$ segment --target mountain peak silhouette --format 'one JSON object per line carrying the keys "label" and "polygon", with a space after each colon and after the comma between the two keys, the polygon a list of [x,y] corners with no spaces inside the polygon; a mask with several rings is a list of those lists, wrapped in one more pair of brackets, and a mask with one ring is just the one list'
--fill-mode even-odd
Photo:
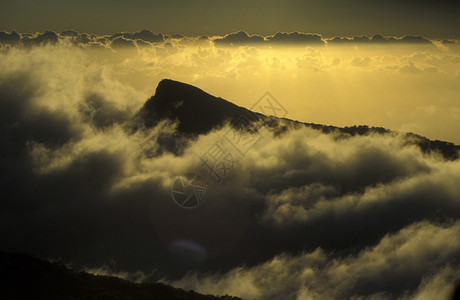
{"label": "mountain peak silhouette", "polygon": [[155,126],[162,119],[179,120],[178,131],[190,134],[202,134],[224,125],[227,121],[231,123],[237,119],[244,116],[248,118],[255,119],[263,117],[263,115],[255,113],[234,104],[221,98],[215,97],[198,88],[191,85],[168,79],[162,79],[158,85],[154,96],[149,99],[144,105],[139,114],[147,127]]}
{"label": "mountain peak silhouette", "polygon": [[195,102],[197,96],[210,95],[199,88],[192,85],[177,81],[169,79],[162,79],[158,84],[154,96],[163,100],[166,100],[174,102],[182,100],[181,98],[186,97],[187,100],[191,100],[190,95],[195,95]]}

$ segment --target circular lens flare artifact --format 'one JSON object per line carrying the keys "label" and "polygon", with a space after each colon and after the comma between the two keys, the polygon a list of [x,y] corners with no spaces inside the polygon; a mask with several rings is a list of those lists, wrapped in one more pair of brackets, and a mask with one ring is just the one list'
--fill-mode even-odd
{"label": "circular lens flare artifact", "polygon": [[207,193],[207,188],[205,182],[199,174],[189,174],[185,175],[176,177],[173,183],[171,193],[172,197],[176,204],[183,208],[190,209],[196,208],[200,206],[204,201],[206,197]]}

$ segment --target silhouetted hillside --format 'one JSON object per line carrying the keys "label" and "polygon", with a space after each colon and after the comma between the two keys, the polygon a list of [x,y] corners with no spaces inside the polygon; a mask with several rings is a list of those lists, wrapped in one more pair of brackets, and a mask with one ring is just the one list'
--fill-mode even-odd
{"label": "silhouetted hillside", "polygon": [[179,131],[184,133],[193,134],[201,134],[206,133],[215,128],[221,126],[227,121],[231,123],[242,116],[252,119],[264,117],[262,114],[257,114],[236,105],[221,98],[215,97],[193,86],[175,81],[165,79],[159,83],[154,96],[149,99],[139,113],[145,124],[148,127],[155,125],[159,120],[166,119],[179,120]]}
{"label": "silhouetted hillside", "polygon": [[[309,123],[304,123],[284,118],[279,118],[272,116],[268,116],[245,109],[221,98],[215,97],[196,87],[168,79],[164,79],[158,84],[155,95],[148,100],[138,114],[143,123],[147,127],[155,126],[160,121],[166,119],[179,121],[178,132],[190,135],[203,134],[222,126],[227,122],[232,124],[242,117],[249,121],[254,122],[259,121],[279,134],[290,128],[297,128],[305,126],[327,133],[340,133],[342,137],[373,134],[388,134],[392,132],[388,129],[363,125],[347,127],[341,127]],[[445,159],[454,160],[459,158],[460,147],[451,143],[437,140],[433,141],[418,135],[409,132],[406,136],[408,143],[416,144],[424,153],[439,152]]]}
{"label": "silhouetted hillside", "polygon": [[24,254],[0,252],[0,299],[143,299],[174,300],[179,299],[202,300],[242,300],[236,297],[226,296],[219,297],[199,294],[193,291],[186,291],[168,286],[160,283],[152,284],[137,284],[118,278],[106,276],[98,276],[72,270],[60,264],[47,262]]}

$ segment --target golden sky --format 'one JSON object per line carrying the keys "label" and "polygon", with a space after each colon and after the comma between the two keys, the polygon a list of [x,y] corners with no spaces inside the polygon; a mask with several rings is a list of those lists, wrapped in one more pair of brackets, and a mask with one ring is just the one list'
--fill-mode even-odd
{"label": "golden sky", "polygon": [[458,46],[440,43],[442,39],[460,39],[459,6],[455,1],[364,1],[312,0],[222,1],[186,0],[154,1],[137,0],[131,1],[94,1],[20,0],[3,3],[0,15],[0,30],[26,32],[60,31],[71,29],[81,32],[108,34],[145,29],[158,33],[191,36],[219,36],[243,30],[251,34],[266,36],[281,32],[307,32],[320,34],[324,38],[381,34],[387,36],[418,35],[436,41],[434,46],[411,44],[397,46],[380,44],[365,46],[357,44],[343,46],[329,44],[325,47],[306,45],[295,47],[261,47],[244,43],[237,47],[217,47],[212,42],[168,41],[173,47],[168,50],[163,47],[140,48],[125,57],[119,52],[108,66],[117,70],[113,75],[142,92],[146,98],[152,93],[157,82],[166,77],[187,82],[241,105],[248,106],[267,90],[280,98],[292,117],[301,121],[339,125],[367,124],[371,126],[381,126],[400,131],[413,131],[430,137],[460,142],[460,138],[453,128],[460,128],[460,107],[457,99],[459,91],[458,68]]}
{"label": "golden sky", "polygon": [[[71,66],[88,65],[104,70],[104,74],[122,86],[131,88],[137,96],[134,102],[119,104],[123,106],[141,106],[155,91],[156,86],[161,79],[168,78],[191,84],[248,109],[266,92],[270,92],[288,111],[287,117],[304,122],[341,126],[363,125],[383,127],[400,132],[413,132],[430,138],[460,143],[460,103],[458,97],[460,90],[460,47],[457,40],[421,39],[425,43],[415,42],[366,42],[335,42],[324,38],[322,43],[304,42],[297,36],[292,44],[268,42],[269,36],[264,43],[249,43],[247,39],[264,38],[238,33],[235,45],[218,43],[219,36],[203,39],[183,37],[161,37],[161,42],[149,42],[152,33],[137,34],[145,39],[130,39],[128,34],[117,38],[93,35],[80,35],[75,31],[76,36],[60,35],[59,45],[33,48],[31,53],[39,53],[45,64],[57,64],[52,60],[61,57],[57,70],[64,67],[62,77],[70,76]],[[5,50],[12,48],[10,58],[18,55],[21,47],[4,44]],[[22,40],[25,44],[40,40],[44,36],[30,37],[24,35]],[[59,38],[54,33],[46,39]],[[78,67],[74,72],[81,72]]]}
{"label": "golden sky", "polygon": [[445,45],[439,42],[427,45],[410,44],[396,45],[377,44],[373,45],[277,46],[270,47],[253,45],[218,47],[208,41],[184,41],[176,40],[167,48],[160,46],[126,49],[107,55],[106,50],[101,50],[102,61],[97,50],[88,56],[91,61],[95,56],[99,63],[108,63],[105,67],[114,78],[142,94],[139,100],[139,105],[153,93],[158,82],[164,77],[192,84],[212,94],[248,108],[266,92],[270,92],[288,111],[287,117],[301,121],[339,126],[365,125],[382,127],[401,132],[412,132],[436,139],[460,143],[458,131],[460,127],[460,104],[458,97],[460,90],[460,48],[457,44]]}

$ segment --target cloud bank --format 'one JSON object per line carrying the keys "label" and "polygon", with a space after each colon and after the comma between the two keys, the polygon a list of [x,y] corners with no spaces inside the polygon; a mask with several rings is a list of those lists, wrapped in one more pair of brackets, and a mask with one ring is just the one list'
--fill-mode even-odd
{"label": "cloud bank", "polygon": [[[286,45],[311,46],[318,46],[340,44],[382,44],[405,45],[409,44],[428,45],[432,45],[432,41],[421,36],[414,36],[408,35],[400,37],[388,36],[384,36],[377,34],[370,37],[366,36],[324,38],[319,34],[313,33],[291,32],[278,32],[272,35],[266,36],[252,34],[242,31],[221,36],[186,37],[179,34],[171,35],[165,35],[161,33],[154,33],[148,30],[143,30],[136,32],[119,32],[112,35],[98,35],[78,32],[73,30],[67,30],[60,33],[52,31],[47,31],[43,33],[19,33],[15,31],[9,32],[0,32],[0,43],[6,45],[18,46],[22,45],[27,47],[48,44],[55,44],[58,40],[63,41],[68,41],[82,47],[96,47],[96,45],[115,48],[115,50],[121,46],[131,47],[131,45],[149,45],[162,44],[173,41],[200,40],[208,39],[217,46],[244,46],[257,45],[261,46]],[[441,40],[445,44],[456,44],[457,42],[453,40]],[[127,41],[124,45],[121,41]]]}
{"label": "cloud bank", "polygon": [[[342,258],[334,258],[320,249],[294,256],[288,255],[280,255],[267,262],[251,268],[239,267],[225,274],[203,275],[191,273],[174,284],[180,287],[218,293],[236,293],[247,299],[278,299],[282,297],[288,299],[427,299],[432,297],[440,299],[449,299],[454,291],[451,282],[460,276],[458,269],[458,257],[459,246],[458,242],[459,224],[455,223],[445,227],[423,222],[414,224],[403,229],[396,234],[386,236],[374,247],[367,248],[355,255]],[[453,260],[457,264],[452,265]]]}

